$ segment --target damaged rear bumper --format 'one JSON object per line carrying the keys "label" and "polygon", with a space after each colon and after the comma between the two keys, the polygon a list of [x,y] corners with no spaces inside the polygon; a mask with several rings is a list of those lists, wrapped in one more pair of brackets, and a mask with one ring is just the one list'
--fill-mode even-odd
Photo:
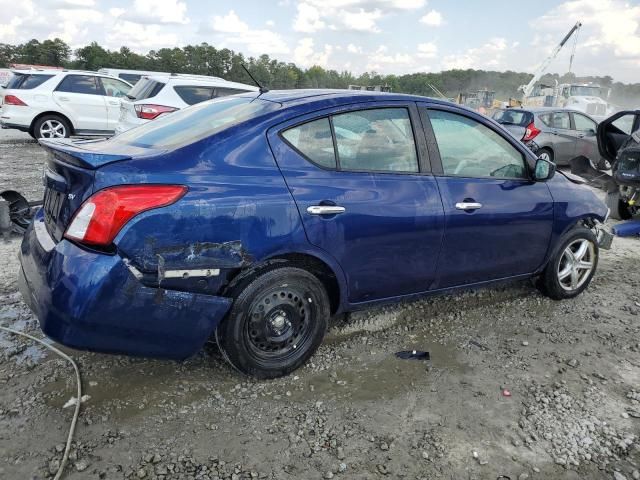
{"label": "damaged rear bumper", "polygon": [[64,239],[56,245],[46,230],[40,210],[26,233],[21,246],[19,284],[23,298],[38,317],[43,332],[54,340],[69,347],[94,351],[181,360],[199,351],[229,310],[232,300],[228,298],[145,286],[131,272],[119,255],[108,255],[86,250]]}

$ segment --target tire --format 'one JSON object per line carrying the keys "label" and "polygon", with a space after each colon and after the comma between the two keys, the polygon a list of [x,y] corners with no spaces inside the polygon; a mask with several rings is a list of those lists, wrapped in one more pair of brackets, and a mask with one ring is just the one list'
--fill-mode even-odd
{"label": "tire", "polygon": [[289,374],[307,361],[320,345],[326,332],[330,315],[330,301],[324,286],[315,276],[303,269],[292,267],[277,267],[237,284],[232,293],[234,302],[230,312],[216,330],[215,335],[219,347],[226,360],[240,372],[262,379],[275,378]]}
{"label": "tire", "polygon": [[546,147],[543,147],[537,151],[537,156],[540,157],[544,158],[550,162],[554,162],[554,154],[552,150]]}
{"label": "tire", "polygon": [[68,138],[72,132],[71,126],[67,120],[61,116],[51,114],[53,115],[46,115],[36,120],[33,127],[33,136],[38,139],[41,138]]}
{"label": "tire", "polygon": [[[551,298],[557,300],[569,299],[577,296],[588,287],[597,268],[599,253],[598,243],[595,235],[590,229],[583,227],[576,227],[565,235],[549,261],[538,281],[538,286],[542,293]],[[585,245],[584,253],[580,248]],[[572,264],[577,268],[572,267],[571,262],[580,262]],[[581,256],[576,257],[576,253]],[[590,267],[586,268],[589,263]]]}
{"label": "tire", "polygon": [[628,204],[621,199],[620,191],[614,191],[612,192],[608,192],[606,196],[606,204],[610,211],[610,218],[617,220],[627,220],[632,219],[633,213]]}

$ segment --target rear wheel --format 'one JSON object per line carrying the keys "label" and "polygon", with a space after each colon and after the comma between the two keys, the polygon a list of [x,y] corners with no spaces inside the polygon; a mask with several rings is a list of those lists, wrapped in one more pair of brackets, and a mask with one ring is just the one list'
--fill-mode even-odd
{"label": "rear wheel", "polygon": [[538,157],[550,162],[554,162],[554,156],[553,152],[549,149],[545,147],[538,150],[537,155]]}
{"label": "rear wheel", "polygon": [[71,127],[66,119],[58,115],[45,115],[35,122],[33,130],[35,138],[68,138],[71,134]]}
{"label": "rear wheel", "polygon": [[627,220],[632,218],[635,213],[635,209],[631,207],[622,199],[619,191],[612,192],[608,192],[606,198],[606,204],[610,211],[610,218],[618,220]]}
{"label": "rear wheel", "polygon": [[551,298],[558,300],[572,298],[578,295],[587,288],[596,270],[599,256],[599,249],[595,234],[586,227],[578,227],[568,233],[548,263],[538,282],[538,286],[543,293]]}
{"label": "rear wheel", "polygon": [[216,340],[223,354],[230,364],[243,373],[260,378],[273,378],[285,375],[300,367],[316,350],[324,338],[330,314],[329,298],[323,285],[314,275],[302,269],[291,267],[279,267],[262,274],[239,286],[232,292],[234,303],[228,316],[216,330]]}

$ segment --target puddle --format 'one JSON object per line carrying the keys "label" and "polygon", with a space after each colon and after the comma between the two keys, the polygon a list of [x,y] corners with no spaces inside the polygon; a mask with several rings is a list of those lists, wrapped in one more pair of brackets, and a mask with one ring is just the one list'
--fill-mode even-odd
{"label": "puddle", "polygon": [[356,400],[375,400],[393,397],[414,390],[419,386],[439,385],[442,380],[453,375],[458,376],[471,369],[458,358],[461,353],[455,346],[429,342],[426,337],[417,336],[413,340],[402,346],[408,350],[423,349],[430,352],[431,361],[408,361],[395,357],[398,345],[390,344],[383,350],[378,347],[372,352],[368,346],[362,345],[348,361],[348,367],[338,369],[336,377],[332,378],[329,371],[319,372],[308,379],[308,383],[314,386],[313,392],[308,388],[303,392],[298,392],[292,396],[295,400],[308,400],[337,397],[346,397]]}

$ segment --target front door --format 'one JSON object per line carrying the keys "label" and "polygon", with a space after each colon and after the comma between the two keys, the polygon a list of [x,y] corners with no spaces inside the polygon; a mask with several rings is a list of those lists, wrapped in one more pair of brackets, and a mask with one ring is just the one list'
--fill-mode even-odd
{"label": "front door", "polygon": [[369,105],[342,107],[323,114],[317,113],[277,127],[269,132],[269,139],[278,163],[299,210],[309,242],[327,252],[340,264],[347,280],[349,303],[358,303],[428,290],[434,280],[443,232],[443,209],[435,178],[428,171],[425,140],[414,103],[386,102],[375,109]]}
{"label": "front door", "polygon": [[107,130],[114,131],[119,121],[121,104],[121,98],[125,97],[132,87],[124,82],[119,80],[105,77],[100,77],[102,88],[107,109]]}
{"label": "front door", "polygon": [[445,234],[439,262],[436,288],[445,288],[510,277],[534,272],[544,261],[550,241],[553,223],[553,200],[546,183],[530,181],[528,164],[516,141],[493,127],[484,117],[451,107],[433,106],[428,109],[421,107],[428,138],[434,172],[438,171],[437,180],[443,201],[445,216]]}
{"label": "front door", "polygon": [[107,109],[105,98],[102,94],[102,90],[96,76],[68,74],[61,82],[53,93],[54,100],[60,107],[62,112],[72,120],[74,129],[78,132],[87,131],[103,131],[108,130]]}

